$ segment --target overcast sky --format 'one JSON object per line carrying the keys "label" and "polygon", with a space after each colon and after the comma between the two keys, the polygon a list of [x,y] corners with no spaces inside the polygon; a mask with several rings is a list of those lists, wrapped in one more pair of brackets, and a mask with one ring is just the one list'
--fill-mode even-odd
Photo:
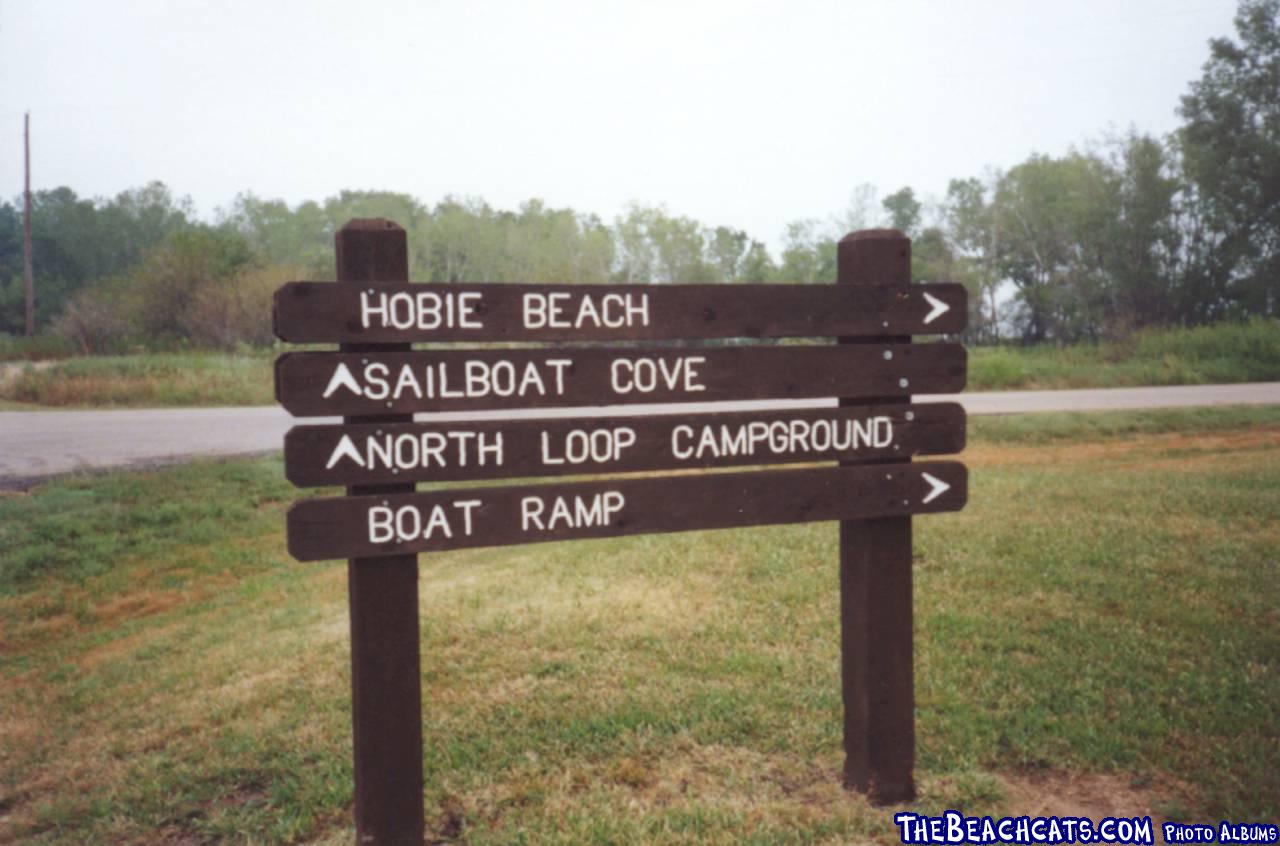
{"label": "overcast sky", "polygon": [[32,111],[34,189],[68,185],[82,195],[107,196],[157,178],[193,200],[207,219],[243,190],[296,203],[348,188],[402,190],[432,204],[446,194],[473,195],[508,209],[531,196],[612,219],[630,200],[661,205],[708,223],[733,225],[776,246],[787,220],[829,217],[847,207],[855,185],[872,182],[884,194],[905,185],[940,198],[949,180],[1015,164],[1034,151],[1053,154],[1129,126],[1162,135],[1176,126],[1178,98],[1201,70],[1210,37],[1233,34],[1234,3],[1221,0],[1119,0],[751,2],[377,2],[128,2],[124,0],[0,0],[0,196],[17,196],[22,186],[22,111]]}

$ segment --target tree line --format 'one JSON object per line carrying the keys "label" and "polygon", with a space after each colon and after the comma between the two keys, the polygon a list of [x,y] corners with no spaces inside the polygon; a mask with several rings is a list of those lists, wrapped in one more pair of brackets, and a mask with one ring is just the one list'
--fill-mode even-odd
{"label": "tree line", "polygon": [[[1057,157],[1034,154],[1011,168],[951,181],[944,197],[926,201],[908,186],[880,199],[871,185],[855,188],[849,208],[837,215],[788,223],[778,256],[741,229],[703,224],[659,207],[633,205],[611,221],[531,199],[514,210],[495,209],[481,199],[448,197],[431,206],[402,192],[354,191],[296,205],[244,193],[210,223],[198,220],[191,203],[158,182],[105,199],[86,199],[65,187],[33,194],[33,234],[38,326],[57,332],[88,353],[142,344],[217,347],[269,343],[269,293],[285,279],[331,277],[333,232],[352,217],[387,217],[408,229],[412,279],[441,283],[499,281],[600,283],[743,282],[824,283],[834,281],[836,242],[847,230],[890,225],[913,237],[913,276],[920,281],[960,281],[971,290],[971,341],[1069,342],[1115,336],[1137,327],[1186,325],[1277,314],[1280,273],[1280,0],[1242,0],[1235,20],[1236,38],[1212,39],[1203,72],[1180,101],[1181,128],[1163,139],[1132,130]],[[20,333],[23,319],[20,201],[0,204],[0,332]]]}

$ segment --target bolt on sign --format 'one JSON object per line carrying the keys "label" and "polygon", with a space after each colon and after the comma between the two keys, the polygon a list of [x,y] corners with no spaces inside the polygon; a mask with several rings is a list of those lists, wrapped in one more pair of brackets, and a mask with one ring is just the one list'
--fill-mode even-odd
{"label": "bolt on sign", "polygon": [[[362,844],[421,843],[423,828],[417,553],[454,549],[816,521],[839,521],[842,677],[846,785],[885,803],[913,797],[914,703],[912,672],[911,515],[960,510],[967,498],[967,469],[956,461],[911,461],[963,450],[966,415],[957,403],[912,403],[911,394],[960,392],[966,379],[966,351],[956,343],[911,344],[912,334],[955,334],[967,325],[966,293],[960,284],[910,284],[910,240],[892,229],[852,233],[838,244],[836,285],[650,285],[408,284],[405,232],[389,220],[352,220],[337,234],[337,282],[290,282],[275,292],[274,331],[285,342],[340,344],[337,351],[286,353],[275,362],[276,399],[295,416],[343,416],[343,424],[295,426],[285,438],[285,473],[299,487],[345,485],[347,496],[302,499],[287,513],[288,550],[301,561],[348,558],[352,638],[356,827]],[[627,406],[648,403],[689,403],[689,413],[599,412],[567,419],[538,418],[538,409]],[[831,407],[709,412],[704,404],[729,400],[791,400],[836,397]],[[594,475],[604,479],[416,491],[415,483]],[[501,419],[456,420],[471,411],[515,411]],[[414,421],[416,412],[449,412],[454,422]],[[817,339],[805,346],[751,343],[784,338]],[[732,472],[653,475],[661,471],[757,468]],[[738,345],[699,343],[742,338]]]}

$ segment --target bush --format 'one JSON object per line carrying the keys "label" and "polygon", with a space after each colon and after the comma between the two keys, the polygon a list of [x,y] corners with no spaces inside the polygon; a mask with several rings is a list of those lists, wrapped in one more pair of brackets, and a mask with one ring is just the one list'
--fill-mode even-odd
{"label": "bush", "polygon": [[99,286],[81,291],[68,300],[61,315],[55,320],[52,329],[56,335],[73,345],[83,355],[98,355],[122,351],[126,346],[130,328],[127,307],[115,292],[113,283],[106,283]]}
{"label": "bush", "polygon": [[149,341],[162,341],[166,339],[184,339],[187,333],[186,324],[201,292],[231,283],[241,272],[254,267],[254,257],[244,239],[237,234],[209,228],[202,228],[182,232],[172,237],[161,247],[152,251],[130,275],[129,289],[131,304],[130,312],[137,329]]}
{"label": "bush", "polygon": [[233,277],[203,285],[196,290],[189,305],[180,315],[177,326],[196,347],[233,350],[242,345],[269,346],[274,340],[271,322],[272,294],[284,282],[304,276],[297,267],[278,266],[246,268]]}
{"label": "bush", "polygon": [[51,332],[41,332],[32,338],[0,333],[0,361],[34,361],[64,359],[77,354],[77,348],[65,338]]}
{"label": "bush", "polygon": [[250,252],[241,237],[210,228],[184,232],[149,253],[143,262],[126,276],[101,280],[71,299],[55,325],[56,334],[84,355],[127,351],[131,345],[142,345],[152,350],[191,348],[233,350],[243,346],[269,346],[273,341],[271,322],[271,301],[274,290],[286,281],[306,275],[297,266],[266,266]]}

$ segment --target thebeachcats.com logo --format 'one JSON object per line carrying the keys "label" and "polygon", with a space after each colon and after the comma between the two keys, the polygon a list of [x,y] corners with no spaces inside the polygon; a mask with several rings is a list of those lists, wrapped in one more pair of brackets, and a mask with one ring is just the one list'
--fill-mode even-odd
{"label": "thebeachcats.com logo", "polygon": [[[1086,817],[1060,816],[1022,816],[994,818],[990,816],[966,816],[954,810],[946,810],[940,817],[901,811],[893,816],[902,844],[1083,844],[1122,844],[1128,846],[1153,846],[1154,828],[1150,817],[1104,817],[1098,820]],[[1218,843],[1257,844],[1275,844],[1280,841],[1280,828],[1276,824],[1222,821],[1220,825],[1166,822],[1160,827],[1166,844]]]}
{"label": "thebeachcats.com logo", "polygon": [[939,817],[903,812],[895,814],[894,818],[902,844],[1128,844],[1132,846],[1150,846],[1155,842],[1151,817],[1106,817],[1096,821],[1087,817],[1060,816],[970,817],[953,810],[947,810]]}

